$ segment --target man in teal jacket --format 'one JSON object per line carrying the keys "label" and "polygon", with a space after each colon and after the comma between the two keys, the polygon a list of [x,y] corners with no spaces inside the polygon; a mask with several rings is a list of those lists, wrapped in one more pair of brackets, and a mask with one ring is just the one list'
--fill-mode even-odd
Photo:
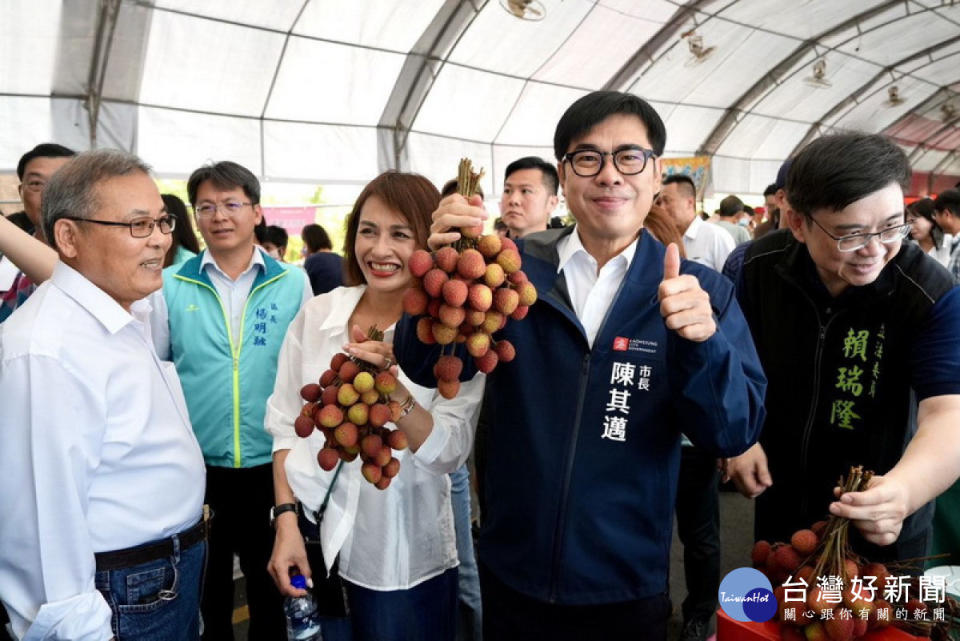
{"label": "man in teal jacket", "polygon": [[265,569],[274,543],[268,515],[273,503],[271,458],[272,440],[263,427],[264,407],[274,385],[277,357],[288,326],[312,291],[304,273],[275,261],[255,246],[253,229],[262,219],[259,182],[250,171],[235,163],[226,161],[199,168],[188,179],[188,195],[207,248],[192,260],[164,270],[162,294],[154,294],[152,328],[159,358],[173,360],[182,384],[193,428],[202,448],[207,468],[206,501],[215,513],[209,541],[209,560],[203,600],[204,639],[232,640],[233,582],[233,554],[237,555],[246,579],[251,639],[278,640],[286,639],[282,599]]}

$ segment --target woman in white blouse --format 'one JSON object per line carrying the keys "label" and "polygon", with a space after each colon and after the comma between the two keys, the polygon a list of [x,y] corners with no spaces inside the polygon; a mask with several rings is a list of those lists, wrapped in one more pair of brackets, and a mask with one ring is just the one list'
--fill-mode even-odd
{"label": "woman in white blouse", "polygon": [[[315,529],[316,513],[328,497],[318,533],[325,567],[310,567],[297,513],[277,514],[275,545],[269,568],[282,593],[293,596],[305,593],[291,586],[289,576],[292,568],[307,577],[324,577],[339,554],[338,571],[347,592],[349,626],[342,620],[325,620],[324,641],[344,639],[453,640],[456,620],[457,558],[448,474],[464,463],[472,446],[474,428],[484,384],[482,374],[462,385],[458,397],[446,401],[433,390],[419,387],[398,371],[399,386],[392,398],[403,403],[411,396],[416,402],[411,411],[392,425],[406,434],[410,448],[393,454],[400,460],[400,471],[386,490],[379,490],[361,477],[359,460],[343,464],[338,474],[321,470],[315,457],[325,441],[319,430],[304,440],[295,434],[293,424],[304,403],[298,392],[307,382],[316,382],[329,365],[334,354],[346,350],[379,366],[392,364],[392,329],[402,313],[402,295],[412,282],[407,261],[416,249],[425,247],[432,213],[439,203],[439,191],[420,175],[386,172],[365,186],[348,219],[344,266],[346,286],[311,299],[291,324],[279,357],[276,386],[267,406],[266,429],[274,435],[274,470],[276,506],[298,502],[307,520],[299,519],[303,530]],[[387,333],[383,343],[356,344],[373,324]]]}
{"label": "woman in white blouse", "polygon": [[905,221],[912,224],[910,235],[913,240],[917,242],[926,253],[937,260],[946,267],[949,262],[952,236],[946,235],[934,219],[934,201],[928,197],[911,203],[907,208]]}

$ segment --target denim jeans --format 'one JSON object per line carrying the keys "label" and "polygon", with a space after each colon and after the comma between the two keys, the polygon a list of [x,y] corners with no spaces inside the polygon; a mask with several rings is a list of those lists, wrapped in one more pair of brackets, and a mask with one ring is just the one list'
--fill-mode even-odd
{"label": "denim jeans", "polygon": [[95,584],[112,610],[111,625],[116,641],[196,641],[199,637],[199,609],[201,585],[203,578],[207,543],[201,541],[185,550],[179,549],[179,542],[174,538],[174,552],[171,557],[152,561],[128,568],[95,572]]}
{"label": "denim jeans", "polygon": [[[455,632],[457,569],[453,568],[410,589],[385,592],[367,589],[347,582],[348,600],[351,611],[353,641],[453,641]],[[325,631],[324,638],[328,638]]]}
{"label": "denim jeans", "polygon": [[453,511],[459,567],[458,572],[458,592],[459,609],[457,641],[480,641],[482,637],[482,615],[480,585],[471,526],[471,502],[469,469],[465,463],[461,468],[450,474],[451,486],[451,500]]}

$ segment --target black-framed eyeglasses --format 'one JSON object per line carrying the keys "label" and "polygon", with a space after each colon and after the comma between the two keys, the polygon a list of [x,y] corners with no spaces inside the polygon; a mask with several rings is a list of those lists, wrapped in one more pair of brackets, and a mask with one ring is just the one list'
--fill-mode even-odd
{"label": "black-framed eyeglasses", "polygon": [[811,216],[809,218],[825,233],[837,242],[839,252],[851,252],[856,251],[868,245],[875,236],[881,243],[888,244],[903,240],[909,233],[912,227],[911,223],[903,223],[883,229],[877,232],[857,233],[839,237],[832,234]]}
{"label": "black-framed eyeglasses", "polygon": [[128,228],[132,237],[137,238],[145,238],[150,236],[153,232],[155,227],[159,227],[161,233],[166,234],[172,233],[176,226],[176,217],[168,215],[157,219],[147,216],[135,218],[129,222],[125,222],[108,221],[96,219],[67,216],[61,217],[66,219],[81,222],[89,222],[107,226],[126,227]]}
{"label": "black-framed eyeglasses", "polygon": [[601,172],[605,163],[605,156],[612,156],[614,166],[622,175],[635,175],[643,172],[649,159],[656,157],[655,151],[636,145],[630,145],[616,149],[612,152],[589,149],[581,149],[565,154],[562,160],[569,163],[575,174],[581,177],[590,177],[595,176]]}
{"label": "black-framed eyeglasses", "polygon": [[221,203],[204,203],[194,207],[195,214],[199,217],[212,217],[218,211],[223,211],[227,216],[231,216],[237,214],[245,207],[252,204],[251,202],[229,201]]}

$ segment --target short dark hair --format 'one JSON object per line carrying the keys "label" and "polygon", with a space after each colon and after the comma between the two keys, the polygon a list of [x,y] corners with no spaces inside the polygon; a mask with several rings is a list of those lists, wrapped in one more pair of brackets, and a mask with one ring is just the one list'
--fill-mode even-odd
{"label": "short dark hair", "polygon": [[782,163],[778,170],[776,180],[774,184],[778,192],[781,189],[785,189],[787,178],[790,169],[793,163],[793,158],[789,158]]}
{"label": "short dark hair", "polygon": [[202,166],[193,172],[188,179],[187,187],[188,195],[191,205],[195,205],[199,186],[204,182],[209,181],[218,189],[227,190],[241,187],[253,205],[260,204],[260,183],[254,174],[243,166],[231,161],[221,161]]}
{"label": "short dark hair", "polygon": [[542,173],[542,182],[549,193],[557,196],[559,183],[559,179],[557,171],[554,165],[537,156],[527,156],[516,160],[510,163],[507,167],[504,174],[505,183],[514,172],[527,169],[539,169]]}
{"label": "short dark hair", "polygon": [[[445,183],[440,191],[441,199],[458,192],[458,179],[454,178],[449,180]],[[481,198],[485,198],[485,196],[482,187],[478,184],[476,188],[476,192]]]}
{"label": "short dark hair", "polygon": [[32,235],[35,231],[35,227],[27,214],[23,211],[18,211],[6,217],[8,221],[9,221],[17,226],[27,233]]}
{"label": "short dark hair", "polygon": [[764,197],[772,195],[775,195],[778,190],[778,186],[774,183],[770,183],[765,189],[763,193]]}
{"label": "short dark hair", "polygon": [[424,177],[418,174],[400,172],[391,170],[380,175],[367,184],[359,196],[346,222],[346,232],[344,244],[344,284],[349,286],[361,284],[366,282],[357,262],[355,250],[355,242],[363,206],[371,196],[376,196],[386,205],[404,216],[414,233],[416,248],[426,248],[433,212],[439,204],[440,194],[436,187]]}
{"label": "short dark hair", "polygon": [[332,243],[327,232],[321,225],[315,224],[306,224],[301,231],[301,237],[309,253],[313,253],[323,250],[332,250]]}
{"label": "short dark hair", "polygon": [[267,225],[265,216],[261,216],[260,222],[255,225],[254,229],[254,233],[255,239],[257,244],[261,245],[267,241]]}
{"label": "short dark hair", "polygon": [[266,233],[265,242],[268,242],[279,248],[286,249],[289,239],[288,234],[284,228],[276,225],[269,225],[266,229]]}
{"label": "short dark hair", "polygon": [[906,206],[907,212],[916,217],[923,217],[931,223],[930,236],[938,250],[943,244],[944,233],[942,229],[936,221],[935,216],[936,211],[933,199],[929,198],[922,198]]}
{"label": "short dark hair", "polygon": [[40,143],[21,157],[17,166],[17,173],[18,179],[22,181],[24,176],[27,164],[34,159],[40,157],[58,158],[61,157],[72,157],[77,155],[76,152],[64,146],[54,143]]}
{"label": "short dark hair", "polygon": [[960,217],[960,190],[956,189],[949,189],[940,193],[934,202],[934,207],[937,212],[948,211],[954,215]]}
{"label": "short dark hair", "polygon": [[557,160],[561,162],[572,139],[582,135],[610,116],[618,114],[626,114],[638,116],[647,130],[647,135],[654,152],[658,156],[662,155],[666,140],[666,131],[662,119],[649,103],[635,95],[616,91],[594,91],[575,101],[565,112],[558,122],[554,137],[554,151]]}
{"label": "short dark hair", "polygon": [[744,204],[741,199],[734,195],[729,195],[720,202],[718,213],[720,217],[731,217],[745,210],[744,208]]}
{"label": "short dark hair", "polygon": [[696,199],[696,187],[694,182],[689,175],[681,173],[676,173],[666,176],[662,181],[662,185],[665,186],[669,184],[677,184],[680,191],[684,193],[684,195]]}
{"label": "short dark hair", "polygon": [[46,186],[43,193],[41,223],[45,237],[52,247],[57,248],[54,232],[55,225],[58,220],[69,217],[77,217],[82,219],[93,218],[100,206],[99,187],[102,182],[115,178],[140,173],[149,176],[151,169],[138,157],[130,153],[114,149],[100,149],[82,153],[55,173]]}
{"label": "short dark hair", "polygon": [[167,255],[172,259],[177,247],[182,246],[195,254],[200,252],[199,244],[193,226],[191,218],[183,201],[178,197],[172,194],[161,194],[167,213],[176,218],[176,225],[173,232],[173,242]]}
{"label": "short dark hair", "polygon": [[816,210],[824,209],[838,211],[857,201],[894,183],[902,187],[910,180],[910,168],[906,155],[898,146],[880,134],[846,133],[825,136],[810,143],[794,158],[787,177],[786,188],[787,198],[794,210],[808,217]]}

